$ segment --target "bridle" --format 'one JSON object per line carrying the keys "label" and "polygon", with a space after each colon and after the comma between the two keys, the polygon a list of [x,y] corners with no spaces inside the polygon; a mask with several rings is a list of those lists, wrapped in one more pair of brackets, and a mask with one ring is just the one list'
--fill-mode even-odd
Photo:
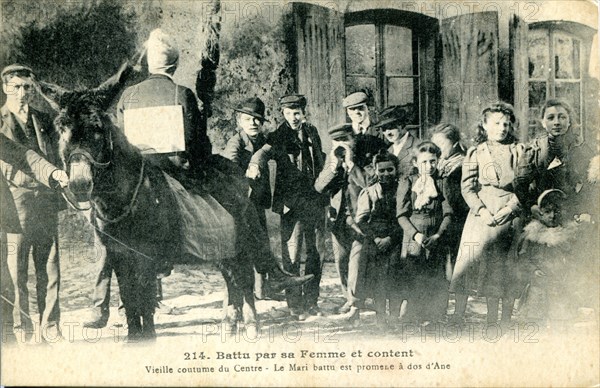
{"label": "bridle", "polygon": [[114,150],[113,145],[112,133],[109,130],[108,144],[109,142],[109,155],[106,162],[98,162],[90,153],[90,152],[80,147],[78,147],[71,151],[67,160],[67,165],[70,165],[72,160],[74,156],[79,155],[83,156],[95,167],[102,169],[108,168],[111,163],[112,158]]}
{"label": "bridle", "polygon": [[[109,223],[117,223],[129,215],[133,209],[139,193],[139,190],[143,182],[145,174],[145,159],[142,157],[140,169],[139,178],[130,201],[121,214],[114,218],[108,218],[95,204],[93,200],[89,200],[90,206],[84,208],[79,206],[78,202],[74,197],[70,190],[63,190],[63,198],[75,209],[79,211],[85,211],[91,209],[93,209],[97,217],[103,221]],[[106,169],[111,165],[113,152],[113,148],[112,133],[109,134],[109,156],[107,162],[99,162],[92,156],[90,152],[80,147],[75,148],[69,155],[67,161],[67,165],[70,165],[73,157],[77,155],[82,156],[92,165],[100,169]],[[92,181],[92,189],[93,187],[93,179]]]}
{"label": "bridle", "polygon": [[[65,163],[67,168],[71,165],[72,159],[76,156],[82,156],[92,165],[100,169],[105,169],[110,166],[113,152],[113,148],[112,133],[109,133],[109,146],[110,156],[106,162],[99,162],[92,156],[90,152],[85,149],[78,147],[71,151]],[[78,201],[68,187],[63,189],[61,193],[66,202],[77,211],[87,211],[93,207],[92,201],[88,199],[89,206],[85,207],[80,206]],[[93,179],[92,181],[92,188],[93,186]]]}

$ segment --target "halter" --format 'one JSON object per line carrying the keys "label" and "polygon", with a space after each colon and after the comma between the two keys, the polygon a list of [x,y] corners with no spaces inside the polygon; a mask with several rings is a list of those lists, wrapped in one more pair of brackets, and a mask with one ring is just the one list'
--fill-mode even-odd
{"label": "halter", "polygon": [[[98,162],[90,153],[90,152],[80,147],[76,147],[70,154],[68,160],[69,165],[72,158],[76,155],[81,155],[85,157],[93,166],[103,169],[108,167],[111,163],[111,157],[109,157],[107,162]],[[109,145],[109,152],[112,157],[113,151],[113,145],[112,134],[113,133],[109,132],[109,139],[108,137]]]}
{"label": "halter", "polygon": [[71,163],[71,159],[76,155],[81,155],[85,157],[93,166],[104,169],[108,167],[111,163],[110,159],[106,162],[100,162],[96,161],[92,155],[86,150],[82,148],[77,148],[73,150],[69,156],[68,161],[69,165]]}
{"label": "halter", "polygon": [[[95,211],[97,217],[103,221],[109,223],[116,223],[122,220],[132,212],[139,193],[139,190],[143,182],[145,174],[145,160],[142,156],[139,178],[130,201],[121,214],[113,219],[106,217],[95,204],[94,201],[90,200],[90,207],[83,208],[74,202],[76,202],[70,192],[66,193],[63,190],[63,196],[68,203],[75,209],[81,211],[92,209]],[[99,162],[85,149],[78,147],[69,154],[68,163],[70,163],[72,158],[76,155],[81,155],[87,159],[92,165],[98,168],[104,169],[110,166],[112,158],[109,158],[107,162]],[[109,149],[112,156],[113,151],[112,132],[109,135]]]}

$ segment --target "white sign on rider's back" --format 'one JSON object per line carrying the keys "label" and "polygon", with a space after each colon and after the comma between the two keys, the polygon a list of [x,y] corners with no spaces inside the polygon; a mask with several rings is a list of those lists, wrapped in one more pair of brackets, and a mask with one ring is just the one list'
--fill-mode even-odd
{"label": "white sign on rider's back", "polygon": [[130,109],[124,110],[124,131],[129,142],[136,146],[144,153],[171,153],[185,151],[185,142],[183,112],[183,108],[180,104],[170,106],[160,106]]}

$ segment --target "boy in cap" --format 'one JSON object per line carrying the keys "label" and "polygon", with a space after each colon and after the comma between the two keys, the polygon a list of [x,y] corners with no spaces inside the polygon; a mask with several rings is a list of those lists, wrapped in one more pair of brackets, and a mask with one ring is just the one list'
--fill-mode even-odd
{"label": "boy in cap", "polygon": [[[332,141],[332,148],[326,159],[324,168],[315,182],[315,188],[317,192],[328,195],[330,200],[327,221],[332,234],[333,251],[343,293],[347,298],[347,302],[339,309],[338,313],[348,313],[356,300],[352,295],[356,295],[360,280],[358,266],[350,263],[358,263],[360,257],[362,246],[361,242],[364,236],[354,221],[358,196],[361,190],[367,187],[374,177],[372,170],[366,169],[367,152],[377,152],[386,147],[369,147],[368,138],[381,140],[369,135],[361,135],[355,136],[351,124],[341,124],[330,128],[328,132]],[[350,318],[355,320],[358,316],[357,311]]]}
{"label": "boy in cap", "polygon": [[321,315],[317,304],[322,266],[321,256],[318,246],[322,248],[322,244],[317,244],[324,226],[320,217],[314,217],[314,209],[325,208],[325,198],[314,190],[314,183],[323,166],[325,156],[322,151],[321,141],[317,128],[306,121],[306,111],[307,99],[302,95],[292,94],[281,97],[279,101],[280,108],[285,120],[276,130],[267,136],[267,144],[253,156],[252,162],[259,166],[266,166],[267,160],[272,159],[277,162],[277,168],[272,210],[281,216],[282,257],[284,269],[296,275],[300,274],[300,259],[303,239],[307,253],[305,274],[315,275],[313,279],[302,287],[290,288],[286,289],[286,296],[291,315],[301,320],[307,315]]}
{"label": "boy in cap", "polygon": [[[17,339],[11,336],[13,323],[12,314],[13,306],[8,303],[14,303],[14,290],[7,265],[6,258],[8,253],[4,234],[19,228],[19,222],[18,213],[8,183],[0,173],[0,203],[2,207],[0,214],[0,229],[2,234],[1,259],[2,288],[1,292],[8,300],[4,299],[0,302],[2,309],[0,316],[0,331],[11,327],[11,333],[2,332],[2,338]],[[12,140],[0,133],[0,159],[32,175],[38,181],[48,188],[67,187],[69,180],[66,172],[51,164],[34,151]]]}
{"label": "boy in cap", "polygon": [[355,135],[362,134],[367,134],[376,136],[376,133],[372,127],[368,108],[367,104],[368,100],[367,94],[363,92],[357,92],[347,95],[342,101],[342,105],[351,121],[353,131]]}
{"label": "boy in cap", "polygon": [[[258,215],[260,225],[256,225],[259,234],[258,238],[265,246],[265,254],[269,248],[269,240],[265,212],[271,205],[271,191],[268,166],[264,164],[256,164],[251,162],[255,154],[266,145],[267,140],[263,132],[263,125],[266,120],[265,115],[265,105],[259,97],[253,97],[243,101],[235,108],[238,133],[230,138],[223,152],[223,156],[231,160],[244,172],[249,179],[250,191],[250,202],[254,204],[255,210]],[[280,270],[272,255],[265,256],[255,253],[253,262],[249,265],[254,264],[256,271],[255,277],[256,283],[255,292],[259,298],[265,297],[264,293],[271,292],[276,292],[282,289],[300,285],[314,277],[310,275],[296,277]],[[266,273],[269,277],[268,282],[263,279]]]}
{"label": "boy in cap", "polygon": [[[7,254],[7,264],[14,285],[15,293],[13,316],[14,331],[18,339],[26,339],[31,333],[33,323],[29,315],[29,305],[27,284],[29,255],[33,251],[33,260],[35,267],[38,310],[40,315],[42,340],[55,341],[61,337],[59,325],[60,312],[59,307],[59,287],[60,281],[58,239],[58,212],[64,204],[56,192],[45,187],[35,180],[30,170],[22,166],[1,161],[0,166],[12,196],[19,220],[9,229],[3,228],[6,233],[7,245],[12,247]],[[36,152],[55,165],[59,162],[56,136],[52,122],[48,116],[29,105],[33,92],[33,71],[28,67],[15,64],[5,67],[0,74],[7,99],[1,110],[0,132],[9,139]],[[21,333],[25,333],[25,338],[21,337]]]}

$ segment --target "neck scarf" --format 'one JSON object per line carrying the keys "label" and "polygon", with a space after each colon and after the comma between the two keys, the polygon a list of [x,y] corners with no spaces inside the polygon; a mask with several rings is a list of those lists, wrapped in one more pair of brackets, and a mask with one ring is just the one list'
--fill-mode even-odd
{"label": "neck scarf", "polygon": [[460,168],[464,159],[464,155],[459,153],[455,153],[446,159],[440,160],[437,167],[441,177],[443,178],[447,177],[458,168]]}
{"label": "neck scarf", "polygon": [[413,205],[414,209],[419,210],[430,203],[432,199],[437,197],[438,194],[435,185],[434,179],[429,175],[420,175],[414,182],[412,187],[412,191],[416,193],[417,196],[415,200]]}

